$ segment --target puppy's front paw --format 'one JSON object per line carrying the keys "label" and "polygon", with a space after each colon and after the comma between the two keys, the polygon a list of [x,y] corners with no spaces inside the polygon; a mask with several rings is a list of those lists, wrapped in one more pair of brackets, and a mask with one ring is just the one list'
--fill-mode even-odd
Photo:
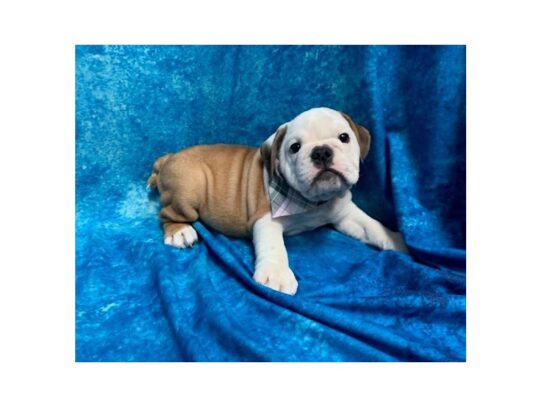
{"label": "puppy's front paw", "polygon": [[186,226],[173,234],[165,237],[164,242],[166,245],[170,245],[179,248],[183,248],[192,247],[194,243],[198,240],[197,232],[195,230],[192,226]]}
{"label": "puppy's front paw", "polygon": [[408,249],[401,234],[401,233],[389,231],[389,237],[383,243],[383,250],[394,250],[406,253],[409,253]]}
{"label": "puppy's front paw", "polygon": [[297,292],[298,283],[293,273],[289,267],[271,263],[267,263],[257,267],[253,276],[254,280],[263,285],[286,294],[293,295]]}

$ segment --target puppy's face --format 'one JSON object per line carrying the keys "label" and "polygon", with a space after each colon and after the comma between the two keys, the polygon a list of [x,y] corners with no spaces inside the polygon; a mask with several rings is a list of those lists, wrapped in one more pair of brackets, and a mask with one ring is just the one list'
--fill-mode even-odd
{"label": "puppy's face", "polygon": [[276,133],[267,140],[262,147],[262,155],[270,160],[269,173],[283,176],[289,185],[308,199],[315,202],[328,200],[335,197],[341,196],[357,182],[359,175],[359,163],[366,155],[370,146],[370,136],[367,130],[357,125],[346,115],[328,108],[315,108],[302,113],[291,121],[279,127]]}

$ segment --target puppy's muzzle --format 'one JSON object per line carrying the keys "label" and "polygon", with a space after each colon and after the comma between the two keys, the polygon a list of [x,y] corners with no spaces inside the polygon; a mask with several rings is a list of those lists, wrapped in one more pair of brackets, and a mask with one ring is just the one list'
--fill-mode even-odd
{"label": "puppy's muzzle", "polygon": [[318,146],[313,149],[310,155],[311,160],[316,168],[326,168],[330,166],[332,162],[333,156],[333,150],[327,145],[321,145],[323,146]]}

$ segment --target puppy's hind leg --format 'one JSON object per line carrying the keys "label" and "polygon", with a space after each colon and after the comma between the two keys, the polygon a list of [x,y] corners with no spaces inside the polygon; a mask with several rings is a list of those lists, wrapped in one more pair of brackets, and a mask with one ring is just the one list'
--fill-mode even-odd
{"label": "puppy's hind leg", "polygon": [[185,248],[192,247],[198,240],[198,236],[196,230],[191,226],[190,222],[197,220],[197,215],[194,217],[186,217],[173,212],[171,205],[162,209],[160,216],[163,222],[164,238],[164,244],[184,249]]}
{"label": "puppy's hind leg", "polygon": [[172,223],[168,222],[163,224],[164,232],[164,243],[175,247],[184,249],[185,248],[192,247],[198,240],[197,232],[195,230],[190,224],[186,223]]}

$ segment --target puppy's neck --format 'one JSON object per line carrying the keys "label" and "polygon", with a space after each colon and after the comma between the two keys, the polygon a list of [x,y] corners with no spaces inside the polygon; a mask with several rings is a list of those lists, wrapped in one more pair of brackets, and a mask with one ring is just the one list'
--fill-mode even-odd
{"label": "puppy's neck", "polygon": [[271,206],[272,217],[275,218],[286,216],[294,215],[307,212],[327,202],[329,200],[316,202],[310,200],[306,198],[300,193],[291,187],[282,176],[275,175],[269,178],[268,187],[269,198]]}

